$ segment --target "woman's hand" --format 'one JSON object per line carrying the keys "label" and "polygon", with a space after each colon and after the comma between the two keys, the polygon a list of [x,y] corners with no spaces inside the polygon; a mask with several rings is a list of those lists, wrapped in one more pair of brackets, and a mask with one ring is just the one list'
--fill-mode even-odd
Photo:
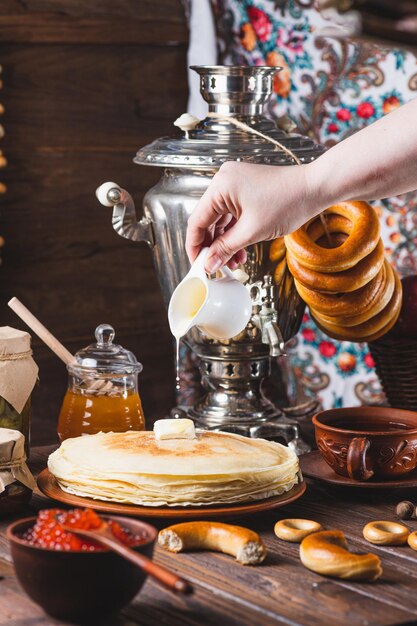
{"label": "woman's hand", "polygon": [[212,273],[227,263],[233,270],[246,260],[245,247],[256,242],[273,239],[292,232],[323,208],[315,198],[308,181],[308,166],[281,167],[249,164],[241,162],[229,161],[223,164],[189,218],[186,242],[186,249],[191,262],[195,259],[202,247],[209,246],[210,250],[206,263],[206,270]]}

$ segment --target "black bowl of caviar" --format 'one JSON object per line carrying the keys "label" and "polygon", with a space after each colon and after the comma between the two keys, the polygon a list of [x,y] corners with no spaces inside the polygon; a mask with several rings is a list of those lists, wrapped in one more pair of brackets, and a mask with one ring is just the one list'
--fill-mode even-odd
{"label": "black bowl of caviar", "polygon": [[10,542],[11,552],[18,580],[31,599],[42,607],[49,615],[66,620],[81,620],[111,615],[129,603],[143,586],[147,575],[141,569],[107,549],[91,541],[87,541],[63,529],[62,525],[94,530],[104,520],[108,523],[114,535],[132,549],[152,558],[157,529],[146,523],[134,519],[116,516],[99,516],[90,509],[76,509],[68,511],[49,509],[40,512],[37,518],[33,517],[20,520],[10,525],[7,530],[7,536]]}

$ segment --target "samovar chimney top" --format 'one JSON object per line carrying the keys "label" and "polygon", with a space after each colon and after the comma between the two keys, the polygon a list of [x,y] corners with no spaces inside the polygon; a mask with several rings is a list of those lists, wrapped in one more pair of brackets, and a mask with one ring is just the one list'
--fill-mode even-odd
{"label": "samovar chimney top", "polygon": [[283,68],[278,67],[260,66],[217,66],[199,65],[190,67],[200,75],[200,93],[209,106],[209,112],[220,113],[224,115],[258,115],[262,114],[264,106],[272,93],[272,81],[275,74]]}
{"label": "samovar chimney top", "polygon": [[273,76],[282,68],[265,66],[203,66],[191,66],[200,76],[200,88],[202,96],[209,105],[209,115],[181,137],[163,137],[138,150],[134,162],[138,164],[145,165],[192,170],[217,170],[226,160],[240,160],[271,165],[294,165],[294,159],[285,151],[277,150],[277,146],[232,124],[228,118],[235,118],[263,134],[268,136],[290,149],[297,157],[301,163],[307,163],[313,160],[323,152],[323,148],[307,137],[293,133],[288,134],[276,126],[275,122],[264,115],[264,108],[273,92]]}

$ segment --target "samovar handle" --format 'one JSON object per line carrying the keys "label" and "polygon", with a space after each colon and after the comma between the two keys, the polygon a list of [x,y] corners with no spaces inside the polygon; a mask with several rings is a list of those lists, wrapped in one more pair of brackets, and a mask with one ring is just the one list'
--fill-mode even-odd
{"label": "samovar handle", "polygon": [[154,244],[154,238],[152,226],[152,222],[149,218],[143,217],[138,221],[136,215],[135,206],[131,195],[114,182],[106,182],[96,189],[96,194],[97,198],[102,205],[108,207],[113,207],[112,224],[115,231],[121,236],[130,240],[146,242],[151,248]]}

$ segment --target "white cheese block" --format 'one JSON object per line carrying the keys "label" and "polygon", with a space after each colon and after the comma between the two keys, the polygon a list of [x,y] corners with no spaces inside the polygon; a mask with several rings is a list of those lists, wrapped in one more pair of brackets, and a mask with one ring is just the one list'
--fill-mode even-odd
{"label": "white cheese block", "polygon": [[193,439],[196,437],[194,424],[192,420],[184,418],[185,419],[161,419],[156,421],[153,428],[155,437],[156,440],[183,439]]}

